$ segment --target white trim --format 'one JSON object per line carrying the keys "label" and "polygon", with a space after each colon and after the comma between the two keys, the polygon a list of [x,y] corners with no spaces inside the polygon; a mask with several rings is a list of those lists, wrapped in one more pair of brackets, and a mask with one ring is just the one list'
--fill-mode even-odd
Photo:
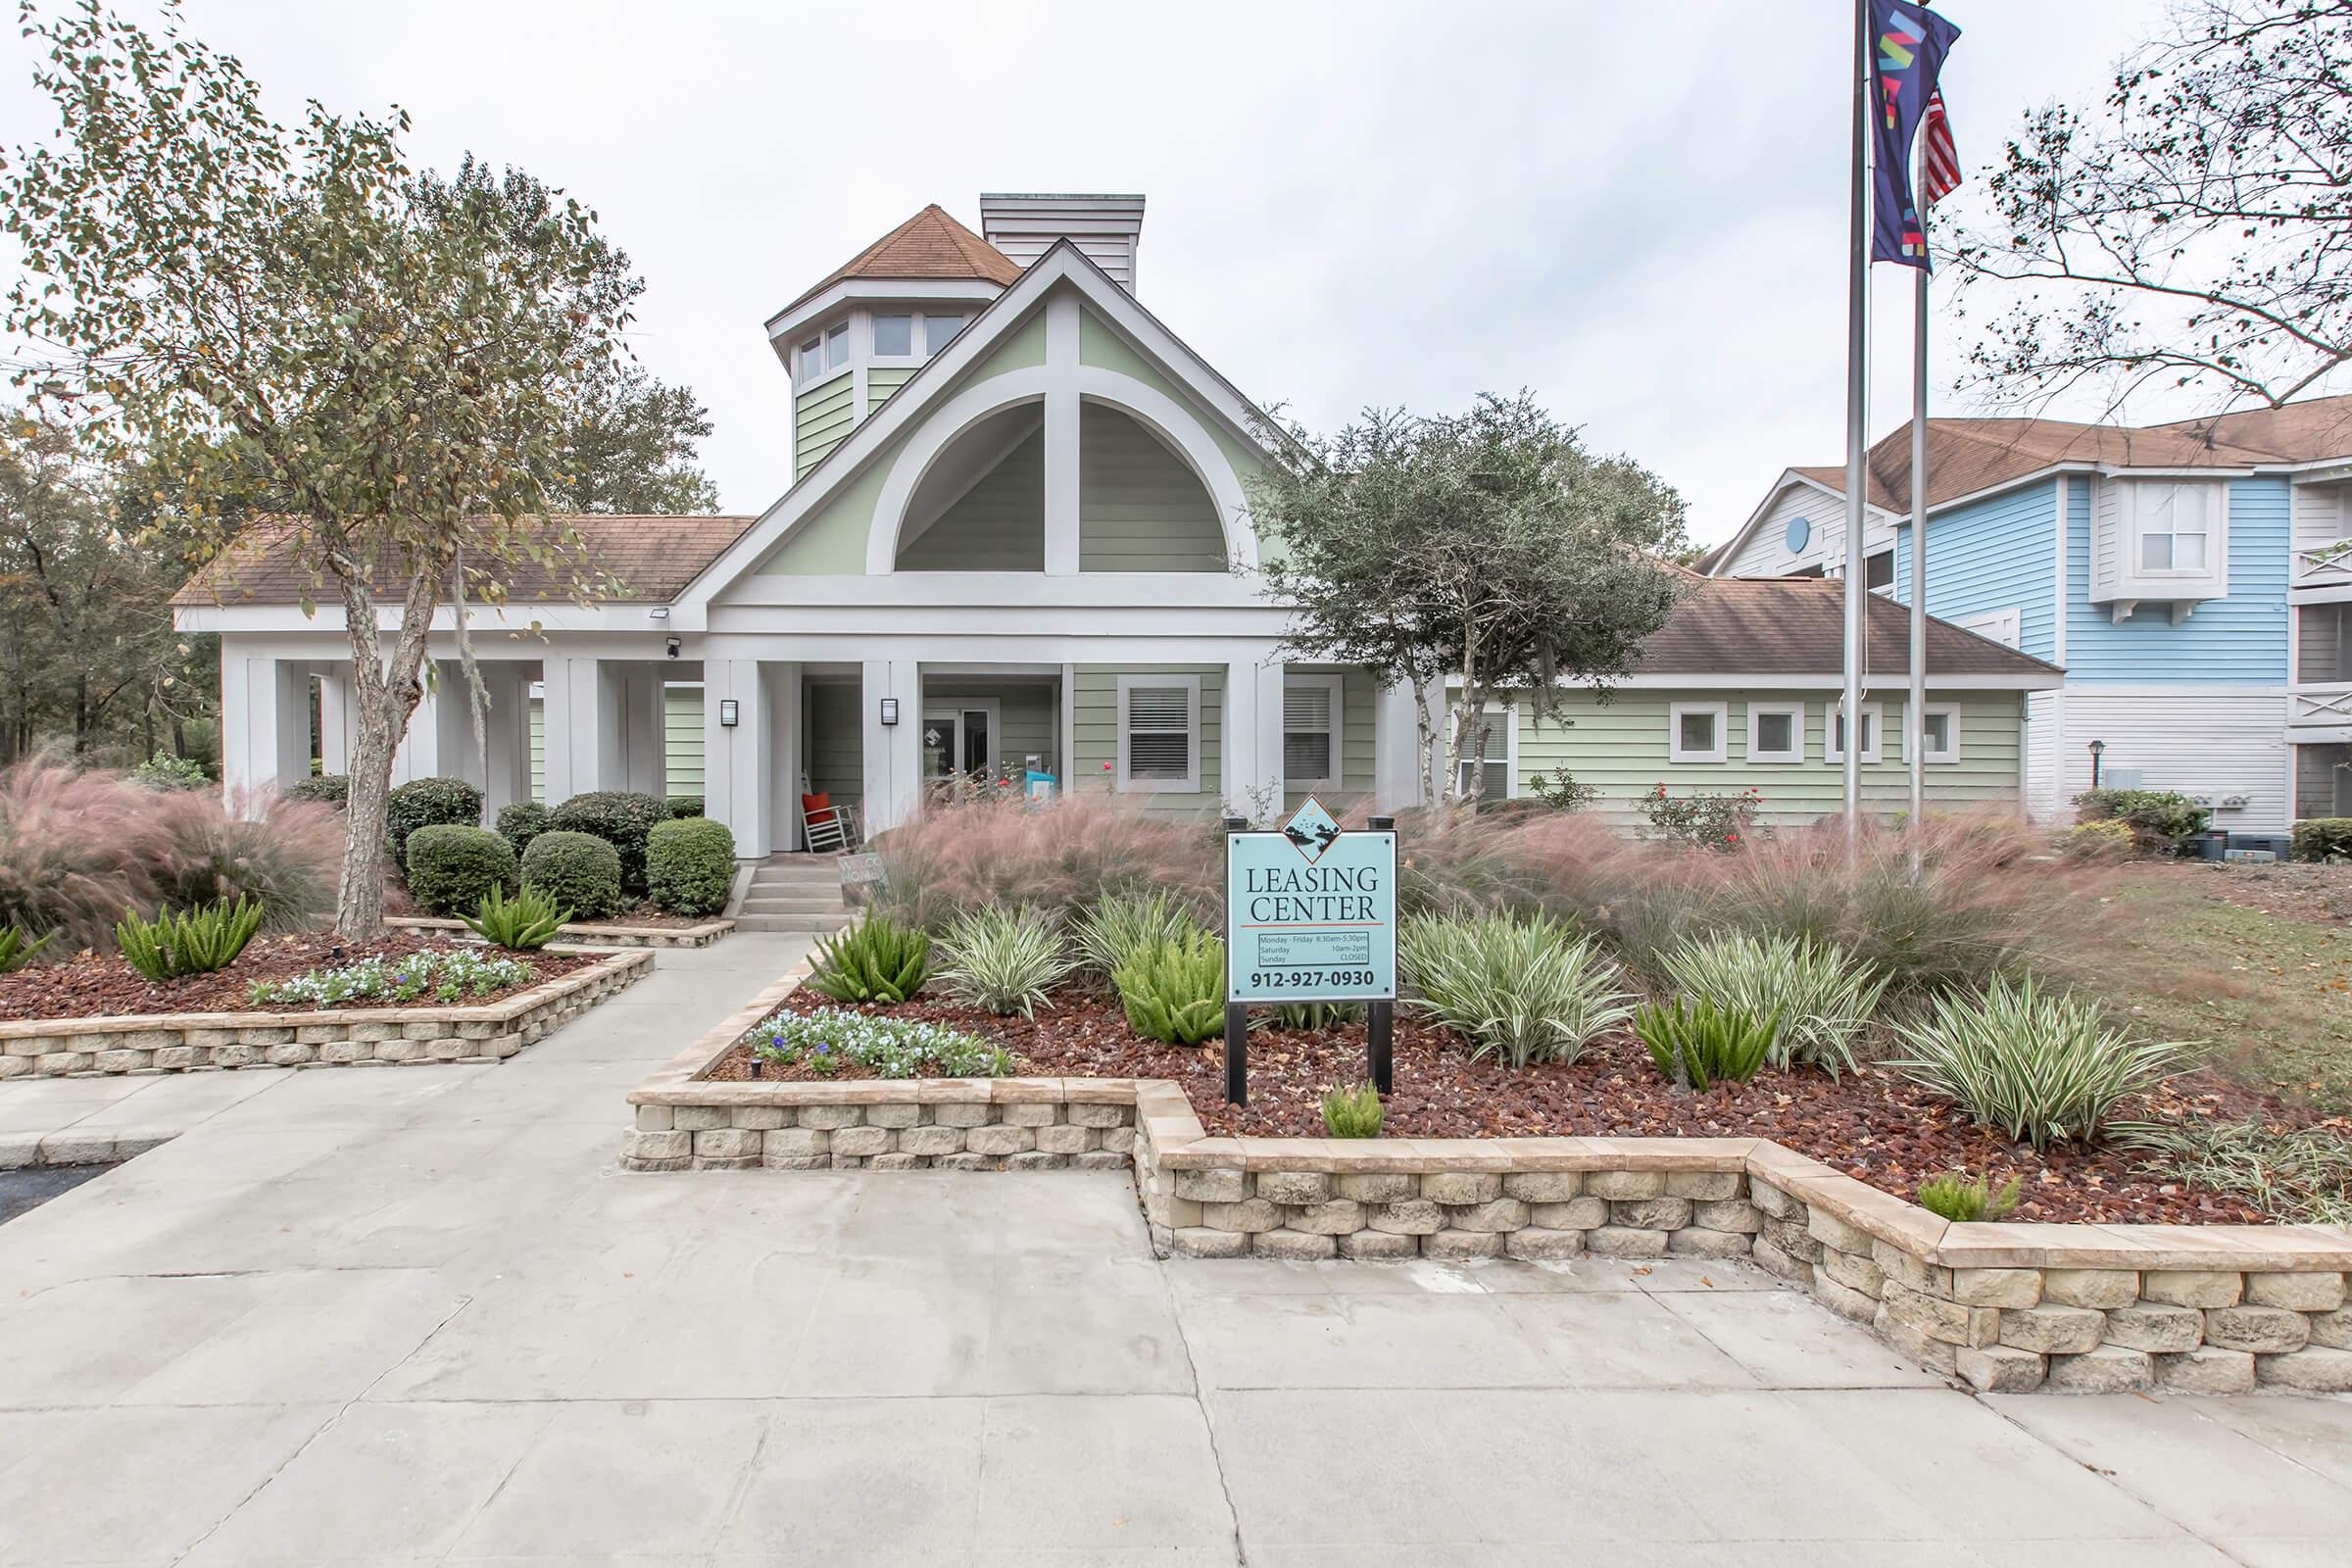
{"label": "white trim", "polygon": [[[1669,704],[1669,762],[1674,763],[1721,763],[1728,760],[1728,704],[1723,702],[1692,702]],[[1703,713],[1710,718],[1713,743],[1708,749],[1689,750],[1683,745],[1682,722],[1686,716]]]}
{"label": "white trim", "polygon": [[2012,607],[1951,617],[1949,623],[1971,634],[2018,652],[2022,641],[2022,607]]}
{"label": "white trim", "polygon": [[[1751,702],[1746,705],[1747,737],[1745,761],[1750,762],[1800,762],[1803,759],[1806,738],[1807,705],[1767,702]],[[1770,714],[1787,715],[1791,721],[1790,747],[1784,750],[1774,750],[1763,747],[1760,737],[1760,717]]]}
{"label": "white trim", "polygon": [[[1919,729],[1924,762],[1930,764],[1957,764],[1962,759],[1962,710],[1958,705],[1927,703],[1921,709],[1922,721]],[[1945,717],[1947,724],[1946,745],[1940,749],[1929,743],[1927,724],[1938,715]]]}
{"label": "white trim", "polygon": [[[1345,675],[1316,672],[1286,672],[1283,681],[1282,729],[1286,791],[1336,792],[1342,789],[1345,772]],[[1289,696],[1292,688],[1319,687],[1328,691],[1329,709],[1328,734],[1331,773],[1317,777],[1296,776],[1288,774],[1287,742],[1293,727],[1290,721]]]}
{"label": "white trim", "polygon": [[[1117,677],[1117,728],[1115,789],[1120,793],[1199,793],[1202,744],[1200,713],[1200,677],[1197,674],[1122,674]],[[1159,689],[1182,688],[1187,696],[1188,771],[1181,779],[1136,779],[1130,776],[1130,743],[1129,701],[1131,691],[1138,688]]]}
{"label": "white trim", "polygon": [[[1868,765],[1882,761],[1885,733],[1883,703],[1866,702],[1861,705],[1861,727],[1869,739],[1862,752],[1861,760]],[[1838,742],[1839,717],[1844,708],[1841,699],[1825,709],[1824,762],[1842,763],[1845,752]]]}
{"label": "white trim", "polygon": [[[2052,662],[2063,667],[2067,655],[2070,611],[2069,555],[2071,535],[2071,482],[2068,474],[2060,473],[2054,483],[2055,525],[2054,617]],[[2095,541],[2087,536],[2096,529],[2095,490],[2085,492],[2092,497],[2086,519],[2086,550],[2089,560],[2095,562]],[[2022,609],[2018,613],[2018,642],[2012,645],[2022,649]]]}
{"label": "white trim", "polygon": [[924,302],[960,303],[983,309],[1005,291],[1005,286],[984,279],[895,280],[891,279],[841,279],[814,296],[768,318],[763,327],[772,344],[788,347],[813,321],[822,319],[855,303],[918,304]]}

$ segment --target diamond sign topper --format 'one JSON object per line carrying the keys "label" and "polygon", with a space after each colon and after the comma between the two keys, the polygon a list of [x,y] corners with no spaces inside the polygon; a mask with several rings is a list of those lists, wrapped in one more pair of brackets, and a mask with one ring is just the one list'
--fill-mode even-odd
{"label": "diamond sign topper", "polygon": [[1325,853],[1340,837],[1342,830],[1337,821],[1315,798],[1309,797],[1282,828],[1283,834],[1309,863],[1319,861]]}

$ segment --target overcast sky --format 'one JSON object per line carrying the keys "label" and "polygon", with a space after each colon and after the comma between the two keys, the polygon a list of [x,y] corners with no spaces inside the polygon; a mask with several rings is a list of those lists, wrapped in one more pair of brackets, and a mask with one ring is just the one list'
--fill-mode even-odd
{"label": "overcast sky", "polygon": [[[1684,491],[1698,541],[1728,536],[1785,466],[1841,461],[1849,9],[1843,0],[1353,4],[827,6],[626,0],[413,0],[365,10],[311,0],[188,0],[194,30],[240,54],[288,119],[313,95],[343,111],[408,108],[416,161],[445,168],[466,151],[523,167],[588,201],[648,281],[634,348],[656,375],[694,387],[716,425],[702,454],[729,511],[762,510],[787,484],[788,385],[760,323],[808,284],[931,200],[977,228],[980,190],[1141,191],[1148,196],[1138,292],[1152,311],[1250,395],[1325,429],[1370,405],[1454,410],[1483,389],[1529,387],[1600,449],[1632,454]],[[1939,8],[1965,30],[1944,78],[1964,165],[1990,158],[2027,104],[2097,96],[2113,57],[2160,21],[2163,0],[1950,0]],[[1874,437],[1908,409],[1908,271],[1881,266]],[[29,51],[11,29],[0,51],[0,139],[46,136],[53,115],[27,81]],[[1962,341],[1947,322],[1937,340],[1947,370]]]}

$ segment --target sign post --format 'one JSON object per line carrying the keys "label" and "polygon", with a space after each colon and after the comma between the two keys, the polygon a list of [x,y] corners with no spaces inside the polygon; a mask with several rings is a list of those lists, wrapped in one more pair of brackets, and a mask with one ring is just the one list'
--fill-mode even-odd
{"label": "sign post", "polygon": [[1318,801],[1310,797],[1279,830],[1254,831],[1240,819],[1227,818],[1227,927],[1226,1091],[1228,1103],[1247,1103],[1247,1023],[1250,1004],[1365,1002],[1369,1007],[1367,1075],[1379,1094],[1392,1090],[1393,1004],[1396,996],[1396,837],[1393,818],[1373,818],[1370,830],[1345,831]]}

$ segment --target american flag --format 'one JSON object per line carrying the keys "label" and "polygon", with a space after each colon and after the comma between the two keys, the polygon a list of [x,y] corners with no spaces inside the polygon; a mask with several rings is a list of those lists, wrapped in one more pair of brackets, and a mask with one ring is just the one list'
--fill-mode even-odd
{"label": "american flag", "polygon": [[1963,179],[1941,94],[1938,90],[1931,95],[1924,116],[1924,200],[1930,208],[1952,191]]}

